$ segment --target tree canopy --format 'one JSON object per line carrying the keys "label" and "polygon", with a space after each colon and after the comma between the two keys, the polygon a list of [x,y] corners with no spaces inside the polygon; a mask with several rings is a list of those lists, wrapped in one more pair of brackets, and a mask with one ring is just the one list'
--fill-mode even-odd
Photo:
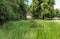
{"label": "tree canopy", "polygon": [[27,3],[26,5],[27,0],[0,0],[0,22],[7,20],[16,20],[21,18],[22,20],[23,16],[24,18],[27,11],[26,9],[27,7]]}
{"label": "tree canopy", "polygon": [[33,0],[33,1],[30,7],[29,11],[33,14],[35,18],[42,18],[43,19],[47,17],[48,18],[53,18],[55,13],[54,12],[54,8],[55,0]]}

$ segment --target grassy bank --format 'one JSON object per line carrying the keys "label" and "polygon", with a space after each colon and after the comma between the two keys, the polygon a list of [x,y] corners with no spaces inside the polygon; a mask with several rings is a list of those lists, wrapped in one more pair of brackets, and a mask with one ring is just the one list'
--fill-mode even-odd
{"label": "grassy bank", "polygon": [[44,20],[46,21],[40,20],[24,20],[20,21],[10,21],[6,23],[5,23],[2,25],[0,25],[0,39],[60,39],[60,23],[56,22],[58,23],[51,21]]}

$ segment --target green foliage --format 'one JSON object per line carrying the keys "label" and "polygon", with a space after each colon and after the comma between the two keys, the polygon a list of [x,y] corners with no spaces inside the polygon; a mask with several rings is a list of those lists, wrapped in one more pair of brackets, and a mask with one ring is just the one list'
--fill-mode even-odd
{"label": "green foliage", "polygon": [[[0,25],[1,26],[4,26],[2,28],[0,27],[0,39],[60,39],[60,23],[52,21],[48,21],[44,20],[45,21],[41,20],[24,20],[20,21],[10,21],[2,25]],[[34,27],[30,27],[32,26],[36,26]],[[33,24],[34,24],[35,25],[33,25]],[[42,27],[43,26],[45,27]]]}
{"label": "green foliage", "polygon": [[17,20],[21,18],[22,20],[22,17],[25,18],[25,16],[27,9],[26,11],[27,5],[26,4],[27,0],[0,0],[0,23],[2,19],[2,21],[9,20]]}
{"label": "green foliage", "polygon": [[55,13],[54,12],[54,8],[55,0],[33,0],[33,1],[30,7],[29,11],[33,14],[35,18],[43,18],[41,19],[48,18],[53,18]]}
{"label": "green foliage", "polygon": [[56,17],[60,17],[60,10],[58,9],[55,10],[56,16]]}

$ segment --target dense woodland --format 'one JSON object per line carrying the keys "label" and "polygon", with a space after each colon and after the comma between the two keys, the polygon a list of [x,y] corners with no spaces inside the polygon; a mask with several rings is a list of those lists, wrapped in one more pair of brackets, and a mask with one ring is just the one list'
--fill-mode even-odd
{"label": "dense woodland", "polygon": [[27,0],[0,0],[0,24],[4,22],[5,21],[15,20],[26,19],[26,13],[29,12],[33,14],[33,17],[35,17],[35,19],[41,19],[50,18],[51,19],[55,17],[60,17],[60,10],[56,9],[54,9],[55,1],[56,0],[32,0],[32,2],[30,6],[27,4],[25,4],[29,1]]}

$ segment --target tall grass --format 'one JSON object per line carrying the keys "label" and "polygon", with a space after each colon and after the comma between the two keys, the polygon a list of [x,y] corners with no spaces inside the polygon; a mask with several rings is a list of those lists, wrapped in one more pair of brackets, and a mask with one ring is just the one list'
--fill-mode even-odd
{"label": "tall grass", "polygon": [[5,23],[2,25],[0,25],[1,26],[0,31],[0,39],[60,39],[60,23],[52,22],[54,21],[50,21],[36,20],[23,20],[21,21],[10,21],[6,23]]}

